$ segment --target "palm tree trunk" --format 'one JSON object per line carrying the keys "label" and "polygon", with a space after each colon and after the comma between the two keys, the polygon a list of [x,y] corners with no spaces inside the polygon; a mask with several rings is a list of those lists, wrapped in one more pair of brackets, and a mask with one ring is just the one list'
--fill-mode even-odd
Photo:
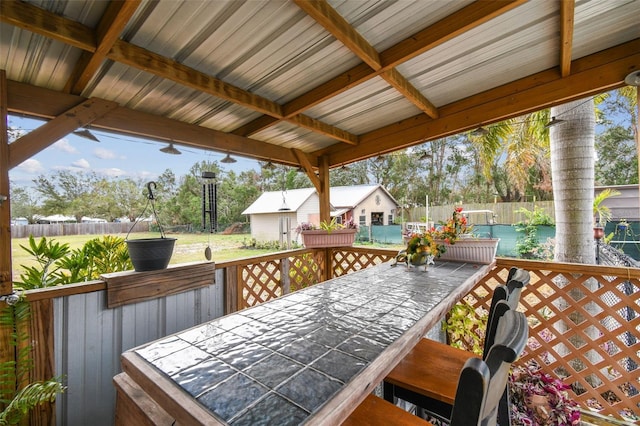
{"label": "palm tree trunk", "polygon": [[595,117],[593,99],[587,101],[583,99],[552,108],[551,115],[565,121],[550,128],[550,137],[553,191],[555,203],[556,231],[556,241],[554,257],[556,261],[591,264],[595,264],[595,256],[593,232],[594,165],[595,164],[594,153]]}

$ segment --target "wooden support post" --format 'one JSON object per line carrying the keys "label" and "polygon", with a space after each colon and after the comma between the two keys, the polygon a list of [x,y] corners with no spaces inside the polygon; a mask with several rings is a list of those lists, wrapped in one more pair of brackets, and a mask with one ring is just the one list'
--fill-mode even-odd
{"label": "wooden support post", "polygon": [[319,166],[319,175],[321,190],[319,193],[319,209],[320,221],[324,221],[328,222],[331,220],[330,213],[330,195],[329,172],[329,160],[328,156],[324,155],[320,157]]}
{"label": "wooden support post", "polygon": [[[29,343],[33,345],[32,354],[34,367],[30,372],[30,382],[45,381],[50,379],[55,376],[54,320],[54,314],[53,299],[45,299],[36,301],[30,303],[31,314],[30,319],[30,329],[29,333],[31,338]],[[42,404],[30,411],[30,425],[55,425],[55,402]]]}
{"label": "wooden support post", "polygon": [[5,70],[0,70],[0,296],[7,295],[12,293],[12,271],[11,248],[10,208],[9,167],[8,114],[7,85],[6,74]]}

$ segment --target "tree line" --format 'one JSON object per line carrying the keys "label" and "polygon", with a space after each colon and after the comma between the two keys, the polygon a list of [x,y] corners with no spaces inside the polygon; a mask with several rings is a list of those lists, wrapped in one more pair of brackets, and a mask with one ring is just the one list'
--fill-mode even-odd
{"label": "tree line", "polygon": [[[545,125],[551,118],[548,109],[464,133],[428,142],[400,151],[335,168],[330,171],[330,186],[370,184],[382,184],[403,207],[424,206],[427,195],[432,205],[499,201],[508,202],[525,200],[535,196],[538,201],[553,199],[550,168],[549,133]],[[168,168],[157,179],[156,206],[161,222],[168,226],[189,224],[195,231],[201,228],[203,171],[213,172],[217,175],[218,217],[221,227],[246,220],[241,213],[264,191],[279,191],[313,186],[307,176],[294,168],[282,166],[237,172],[224,170],[217,161],[202,161],[193,165],[185,176],[178,177]],[[73,172],[61,170],[41,175],[33,180],[34,189],[11,185],[11,201],[12,217],[26,217],[31,223],[39,216],[58,214],[73,215],[79,222],[83,216],[102,218],[110,222],[124,217],[134,222],[147,202],[145,181],[128,178],[110,178],[93,173]],[[614,185],[638,183],[636,144],[635,91],[625,87],[596,97],[596,160],[595,171],[596,185]]]}

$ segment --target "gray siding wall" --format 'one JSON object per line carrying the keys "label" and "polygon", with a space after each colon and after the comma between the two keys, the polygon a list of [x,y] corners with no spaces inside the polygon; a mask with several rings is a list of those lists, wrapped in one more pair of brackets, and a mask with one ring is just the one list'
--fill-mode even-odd
{"label": "gray siding wall", "polygon": [[[120,354],[129,349],[208,321],[223,315],[224,297],[222,284],[210,286],[159,299],[132,304],[111,309],[106,309],[106,291],[68,296],[54,299],[54,336],[56,371],[68,388],[56,401],[56,414],[57,426],[89,426],[114,425],[116,392],[112,380],[121,370]],[[224,283],[224,270],[216,270],[216,282]]]}

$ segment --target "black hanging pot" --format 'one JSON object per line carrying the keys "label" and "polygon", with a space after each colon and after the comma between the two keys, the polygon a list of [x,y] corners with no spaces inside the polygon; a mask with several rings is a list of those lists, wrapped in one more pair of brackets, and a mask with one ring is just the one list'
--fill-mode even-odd
{"label": "black hanging pot", "polygon": [[157,270],[166,269],[170,261],[175,244],[176,238],[168,238],[154,238],[126,240],[130,258],[136,272],[150,271]]}
{"label": "black hanging pot", "polygon": [[156,186],[155,182],[147,182],[148,196],[148,202],[144,210],[130,229],[129,234],[144,214],[148,205],[151,204],[153,210],[153,214],[160,230],[161,238],[125,239],[129,253],[130,258],[136,272],[141,272],[166,269],[172,256],[176,238],[169,238],[165,237],[163,229],[158,219],[157,213],[155,209],[155,198],[152,191]]}

